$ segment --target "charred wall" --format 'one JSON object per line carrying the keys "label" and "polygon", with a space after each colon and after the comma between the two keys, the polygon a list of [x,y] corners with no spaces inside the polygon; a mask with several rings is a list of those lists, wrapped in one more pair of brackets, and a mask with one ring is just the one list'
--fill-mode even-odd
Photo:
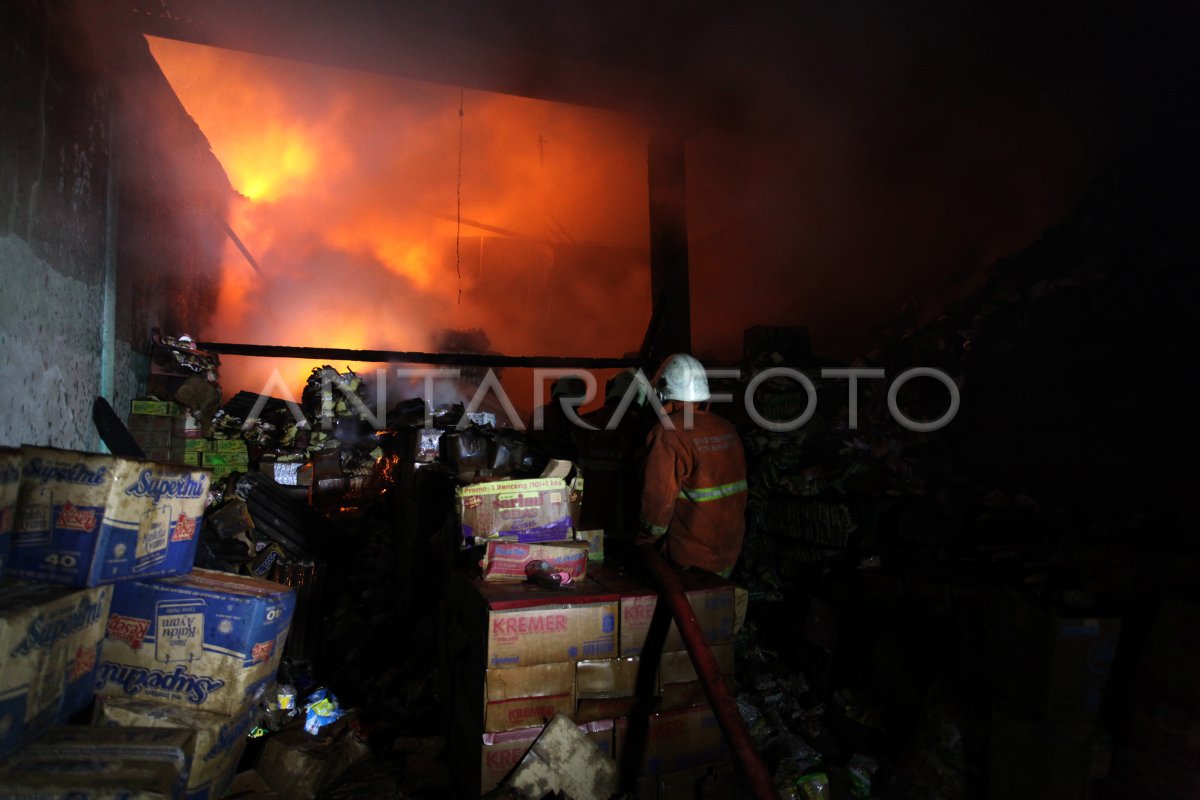
{"label": "charred wall", "polygon": [[106,211],[111,135],[112,92],[89,74],[91,68],[68,45],[70,29],[57,6],[7,3],[0,13],[0,69],[4,96],[0,145],[0,300],[0,439],[8,444],[28,442],[83,448],[96,447],[89,416],[92,397],[100,393],[104,301],[105,255],[111,220]]}
{"label": "charred wall", "polygon": [[[140,77],[158,73],[141,36],[107,28],[69,4],[31,1],[5,4],[0,14],[0,206],[0,441],[9,444],[27,442],[90,450],[100,446],[89,417],[93,397],[104,393],[119,411],[139,392],[151,326],[175,329],[198,324],[214,299],[220,219],[197,225],[197,217],[179,198],[213,208],[229,189],[224,174],[165,82]],[[205,177],[186,190],[181,183],[197,175]]]}

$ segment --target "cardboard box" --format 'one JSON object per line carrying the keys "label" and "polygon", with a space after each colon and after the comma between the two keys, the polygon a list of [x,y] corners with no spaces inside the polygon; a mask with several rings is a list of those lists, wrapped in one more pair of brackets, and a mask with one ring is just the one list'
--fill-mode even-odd
{"label": "cardboard box", "polygon": [[8,578],[0,581],[0,684],[0,757],[13,750],[23,741],[86,707],[93,698],[97,658],[104,635],[113,591],[111,585],[80,590]]}
{"label": "cardboard box", "polygon": [[123,582],[115,587],[108,630],[97,672],[97,691],[104,694],[153,700],[224,714],[234,714],[253,702],[275,675],[295,605],[295,593],[287,586],[259,579],[206,570],[196,570],[187,576]]}
{"label": "cardboard box", "polygon": [[533,724],[543,724],[560,712],[570,717],[574,715],[575,689],[575,665],[569,661],[525,667],[487,670],[485,681],[484,716],[484,731],[500,732],[529,727]]}
{"label": "cardboard box", "polygon": [[[708,704],[684,709],[653,714],[650,719],[643,773],[656,775],[684,770],[701,765],[719,763],[727,758],[725,743],[715,716]],[[620,758],[627,734],[628,721],[620,718],[615,724],[616,757]]]}
{"label": "cardboard box", "polygon": [[235,454],[248,452],[246,441],[242,439],[217,439],[212,440],[210,449],[218,453],[230,453]]}
{"label": "cardboard box", "polygon": [[592,698],[578,700],[574,720],[579,724],[606,719],[618,719],[632,714],[639,699],[631,695],[626,697]]}
{"label": "cardboard box", "polygon": [[[661,698],[659,710],[663,711],[674,710],[709,704],[709,699],[701,681],[696,681],[665,684],[661,688]],[[725,677],[727,684],[733,694],[732,678]]]}
{"label": "cardboard box", "polygon": [[250,707],[232,715],[218,714],[149,701],[114,697],[99,698],[96,707],[95,725],[110,727],[175,728],[195,730],[196,737],[195,750],[186,792],[187,800],[214,800],[223,796],[226,789],[231,783],[248,740],[246,736],[254,721]]}
{"label": "cardboard box", "polygon": [[639,658],[635,657],[596,660],[584,660],[576,663],[576,694],[581,699],[595,699],[621,697],[630,697],[635,694],[640,664]]}
{"label": "cardboard box", "polygon": [[4,575],[10,552],[17,500],[19,492],[22,459],[20,449],[0,447],[0,578]]}
{"label": "cardboard box", "polygon": [[[729,642],[733,640],[736,611],[733,585],[717,575],[700,570],[687,569],[677,574],[710,645]],[[605,570],[593,576],[602,586],[620,595],[620,631],[619,654],[623,656],[638,655],[642,650],[658,598],[656,588],[630,575]],[[685,646],[673,620],[664,645],[664,652],[684,650]]]}
{"label": "cardboard box", "polygon": [[243,467],[249,465],[249,455],[244,451],[239,453],[235,452],[213,452],[205,451],[200,453],[201,459],[201,463],[206,466],[219,467],[236,466]]}
{"label": "cardboard box", "polygon": [[1006,713],[1030,721],[1065,722],[1087,722],[1095,719],[1102,702],[1109,672],[1114,658],[1121,626],[1120,618],[1062,616],[1013,594],[1007,594],[1001,601],[1001,615],[992,629],[998,640],[994,643],[999,661],[998,694]]}
{"label": "cardboard box", "polygon": [[578,476],[570,480],[570,463],[553,461],[542,477],[518,480],[504,480],[473,484],[456,489],[456,504],[463,537],[481,539],[502,536],[522,542],[570,540],[572,527],[577,519],[581,492]]}
{"label": "cardboard box", "polygon": [[151,455],[151,451],[161,451],[167,454],[172,444],[172,435],[170,431],[160,431],[144,430],[142,431],[131,431],[132,435],[138,445],[150,460],[157,460],[159,456]]}
{"label": "cardboard box", "polygon": [[127,427],[136,438],[139,434],[154,432],[164,432],[169,435],[172,431],[174,426],[174,421],[169,417],[158,415],[130,414],[127,423]]}
{"label": "cardboard box", "polygon": [[310,800],[350,767],[369,756],[370,749],[353,734],[343,734],[331,742],[328,736],[314,737],[300,728],[292,728],[269,737],[257,766],[257,771],[268,785],[282,797],[291,800]]}
{"label": "cardboard box", "polygon": [[566,573],[573,579],[580,579],[586,576],[588,561],[587,545],[574,541],[530,543],[488,540],[482,566],[485,581],[525,581],[527,577],[525,571],[526,563],[537,560],[544,561],[556,571]]}
{"label": "cardboard box", "polygon": [[77,586],[90,586],[133,578],[185,573],[193,567],[198,536],[210,486],[209,472],[177,466],[46,448],[27,447],[23,449],[22,474],[10,564],[11,572],[18,576]]}
{"label": "cardboard box", "polygon": [[544,589],[528,583],[501,583],[456,579],[452,585],[463,628],[468,636],[481,637],[480,650],[485,653],[484,664],[493,669],[616,656],[618,598],[592,581],[584,580],[559,590]]}
{"label": "cardboard box", "polygon": [[223,479],[235,473],[243,473],[247,471],[247,466],[218,466],[214,467],[207,467],[212,473],[213,480],[218,480]]}
{"label": "cardboard box", "polygon": [[105,728],[89,726],[61,726],[53,729],[0,764],[0,800],[28,800],[32,798],[126,798],[133,800],[183,800],[195,747],[195,732],[190,730],[155,728]]}
{"label": "cardboard box", "polygon": [[182,415],[184,409],[174,402],[153,400],[133,400],[131,404],[130,415],[142,415],[166,417],[177,417]]}
{"label": "cardboard box", "polygon": [[[660,662],[659,671],[659,682],[660,686],[678,683],[698,682],[699,678],[690,657],[686,650],[663,652]],[[710,648],[722,674],[730,679],[734,676],[735,655],[732,643],[712,645]]]}
{"label": "cardboard box", "polygon": [[597,720],[621,718],[630,714],[636,702],[637,679],[640,666],[638,657],[581,661],[576,666],[576,682],[577,704],[574,720],[581,723]]}
{"label": "cardboard box", "polygon": [[[544,729],[542,725],[517,730],[483,734],[483,743],[481,757],[481,771],[482,775],[481,794],[492,791],[521,760]],[[609,719],[581,724],[577,727],[607,755],[613,755],[613,721]]]}

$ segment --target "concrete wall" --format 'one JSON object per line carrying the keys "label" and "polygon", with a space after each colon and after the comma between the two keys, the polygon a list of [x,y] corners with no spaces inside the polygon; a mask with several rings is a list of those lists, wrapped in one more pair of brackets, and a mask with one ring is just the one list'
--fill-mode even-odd
{"label": "concrete wall", "polygon": [[92,399],[100,392],[106,244],[110,233],[106,211],[111,95],[102,85],[84,78],[85,66],[62,46],[67,34],[66,22],[53,12],[8,3],[0,14],[0,71],[7,95],[0,139],[0,444],[35,443],[94,450],[98,443],[90,420]]}
{"label": "concrete wall", "polygon": [[223,235],[220,224],[230,194],[229,184],[203,136],[179,104],[139,35],[106,28],[104,18],[86,19],[55,0],[18,0],[0,5],[0,253],[0,445],[31,443],[94,451],[102,447],[90,420],[93,398],[103,394],[123,417],[145,385],[151,330],[158,326],[168,334],[198,329],[213,304]]}

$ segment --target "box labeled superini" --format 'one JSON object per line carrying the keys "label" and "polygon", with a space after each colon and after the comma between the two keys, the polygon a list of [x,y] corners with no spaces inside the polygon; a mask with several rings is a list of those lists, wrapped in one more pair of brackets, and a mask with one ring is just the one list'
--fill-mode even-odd
{"label": "box labeled superini", "polygon": [[22,459],[20,449],[0,447],[0,577],[4,574],[8,562],[14,525],[16,505],[19,491]]}
{"label": "box labeled superini", "polygon": [[25,447],[9,571],[18,576],[77,586],[89,586],[140,577],[180,574],[191,570],[211,480],[207,470],[40,447]]}
{"label": "box labeled superini", "polygon": [[80,590],[10,578],[0,581],[0,757],[17,748],[21,742],[87,706],[93,696],[98,653],[104,636],[113,590],[111,585]]}
{"label": "box labeled superini", "polygon": [[295,593],[289,588],[277,583],[215,571],[196,570],[185,576],[123,582],[115,587],[108,631],[97,672],[97,691],[104,694],[154,700],[224,714],[234,714],[256,699],[275,675],[295,605]]}
{"label": "box labeled superini", "polygon": [[107,727],[172,728],[193,730],[196,734],[195,752],[186,791],[187,800],[211,800],[221,797],[231,782],[248,740],[247,735],[254,720],[250,707],[231,715],[220,714],[151,701],[118,697],[97,698],[95,725]]}
{"label": "box labeled superini", "polygon": [[0,764],[0,800],[60,799],[105,800],[183,800],[195,748],[195,732],[191,730],[154,728],[107,728],[81,725],[57,726]]}

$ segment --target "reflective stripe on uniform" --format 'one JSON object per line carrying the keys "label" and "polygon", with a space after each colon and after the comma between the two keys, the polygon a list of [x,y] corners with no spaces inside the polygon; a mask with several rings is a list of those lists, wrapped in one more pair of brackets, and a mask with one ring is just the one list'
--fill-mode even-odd
{"label": "reflective stripe on uniform", "polygon": [[706,502],[735,495],[747,490],[747,480],[740,480],[731,483],[713,487],[687,488],[680,491],[678,497],[696,502]]}

